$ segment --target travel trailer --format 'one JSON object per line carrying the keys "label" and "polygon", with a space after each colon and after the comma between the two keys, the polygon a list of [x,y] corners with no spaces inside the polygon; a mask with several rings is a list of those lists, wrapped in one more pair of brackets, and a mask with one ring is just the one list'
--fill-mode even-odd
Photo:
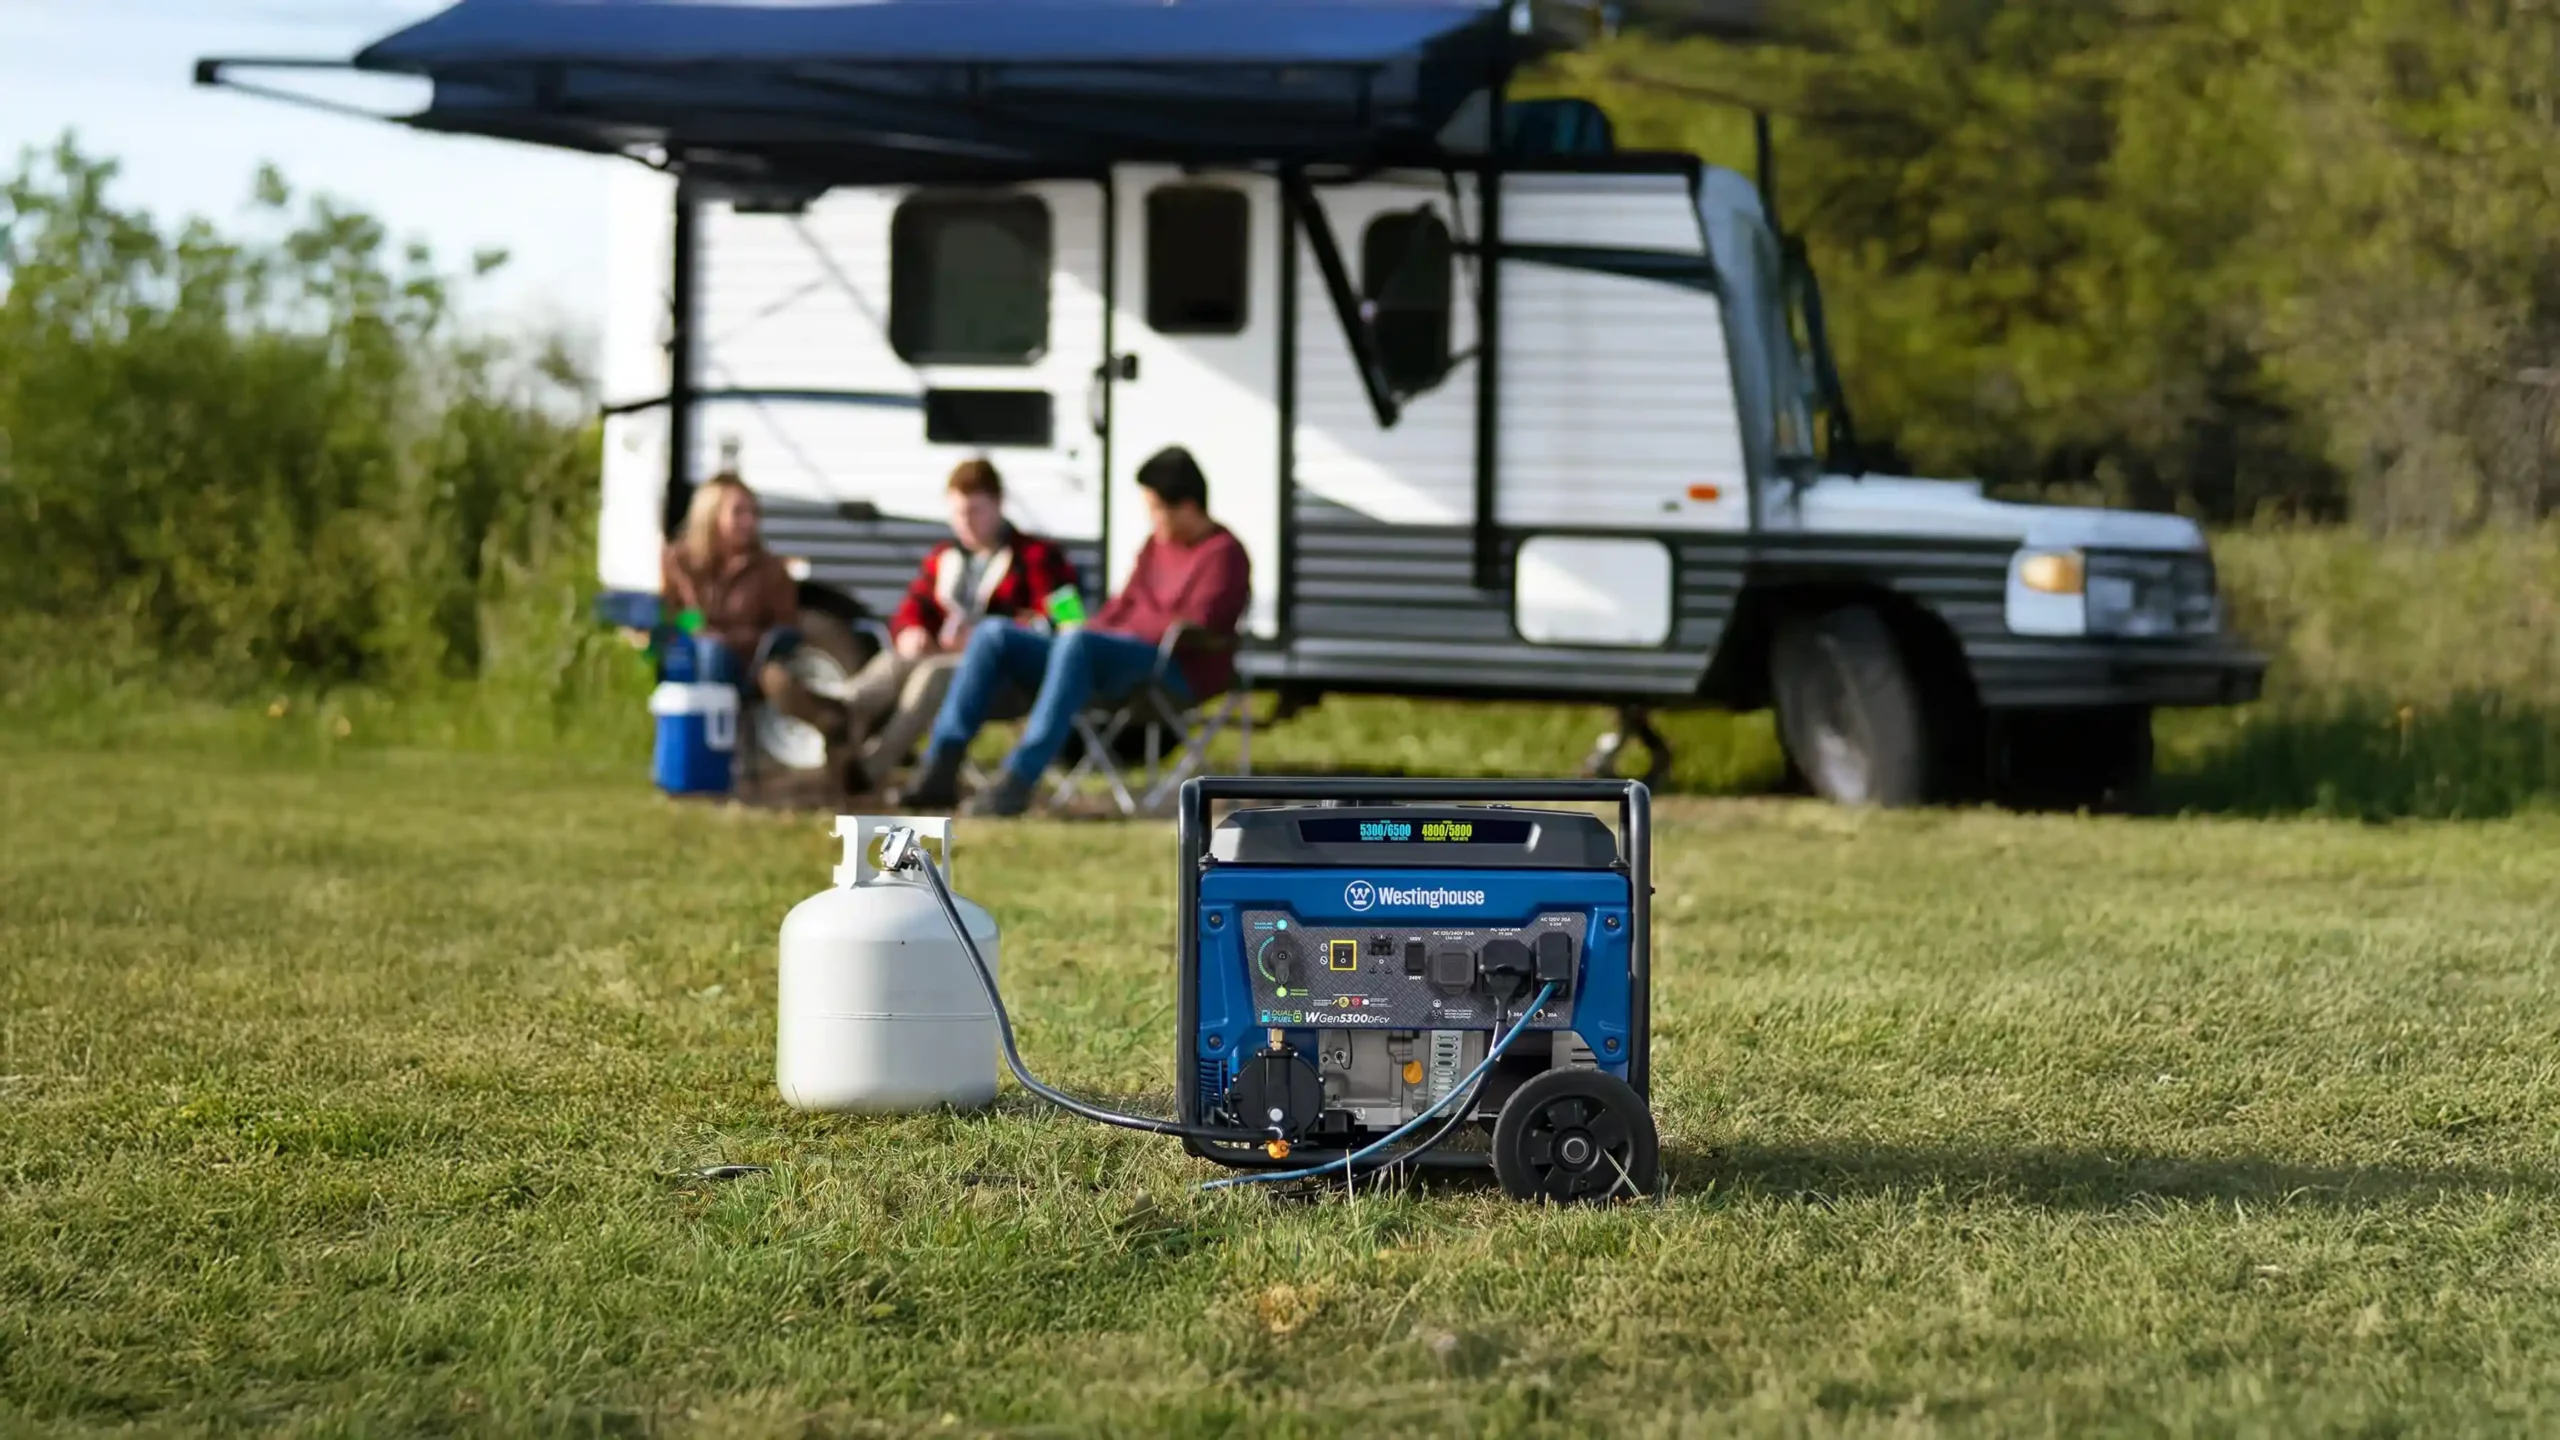
{"label": "travel trailer", "polygon": [[[942,521],[941,477],[973,454],[999,464],[1016,521],[1067,542],[1095,591],[1117,587],[1145,534],[1135,470],[1162,446],[1187,446],[1210,478],[1212,512],[1244,541],[1256,580],[1243,673],[1285,712],[1349,692],[1552,701],[1616,708],[1622,722],[1588,762],[1609,769],[1630,736],[1665,764],[1655,709],[1775,707],[1791,764],[1817,793],[1852,804],[1992,793],[2087,804],[2133,789],[2149,772],[2152,709],[2254,699],[2265,663],[2227,635],[2205,535],[2179,516],[1996,503],[1975,484],[1862,473],[1822,327],[1819,287],[1755,181],[1687,155],[1624,151],[1590,104],[1507,98],[1514,68],[1574,35],[1582,13],[1462,0],[886,0],[848,5],[467,0],[360,53],[356,68],[428,77],[435,99],[407,124],[632,157],[616,185],[600,574],[611,619],[652,620],[659,547],[694,484],[730,459],[749,477],[822,625],[821,682],[856,664]],[[777,716],[754,741],[783,763],[816,764],[816,738]],[[199,78],[233,84],[259,62],[213,60]]]}

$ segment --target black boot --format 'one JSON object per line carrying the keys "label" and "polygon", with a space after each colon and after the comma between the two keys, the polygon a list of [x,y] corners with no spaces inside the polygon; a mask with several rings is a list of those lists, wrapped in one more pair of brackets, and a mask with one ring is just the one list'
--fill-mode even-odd
{"label": "black boot", "polygon": [[898,808],[910,810],[947,811],[956,808],[960,801],[959,784],[964,751],[935,748],[929,752],[914,778],[894,794],[893,802]]}
{"label": "black boot", "polygon": [[1008,770],[1000,773],[994,784],[987,790],[974,797],[966,812],[975,816],[1004,817],[1021,816],[1029,807],[1032,787]]}

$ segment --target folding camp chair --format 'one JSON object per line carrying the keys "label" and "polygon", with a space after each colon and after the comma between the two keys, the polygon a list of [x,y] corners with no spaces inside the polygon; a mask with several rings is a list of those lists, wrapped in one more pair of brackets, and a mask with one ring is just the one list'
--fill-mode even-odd
{"label": "folding camp chair", "polygon": [[[1205,765],[1210,745],[1232,724],[1239,731],[1241,750],[1237,774],[1251,774],[1252,694],[1240,677],[1224,691],[1205,697],[1186,697],[1169,685],[1179,654],[1236,650],[1237,639],[1177,624],[1162,639],[1149,681],[1116,701],[1091,706],[1074,721],[1083,754],[1058,778],[1051,791],[1051,805],[1061,805],[1075,796],[1086,780],[1098,774],[1123,816],[1161,813],[1185,781]],[[1144,763],[1134,791],[1119,757],[1118,746],[1133,726],[1143,728]],[[1163,748],[1167,731],[1175,737],[1174,753],[1166,755]]]}
{"label": "folding camp chair", "polygon": [[[759,700],[744,704],[739,719],[738,783],[751,789],[789,780],[812,782],[823,767],[824,739],[812,726],[783,714],[778,708]],[[807,645],[787,662],[808,689],[820,697],[841,702],[849,698],[855,672],[847,668],[845,658]],[[857,639],[868,638],[874,653],[883,653],[894,643],[888,627],[873,617],[864,616],[841,620]],[[769,656],[770,636],[749,663],[749,674],[758,673]],[[838,783],[831,775],[825,783]]]}

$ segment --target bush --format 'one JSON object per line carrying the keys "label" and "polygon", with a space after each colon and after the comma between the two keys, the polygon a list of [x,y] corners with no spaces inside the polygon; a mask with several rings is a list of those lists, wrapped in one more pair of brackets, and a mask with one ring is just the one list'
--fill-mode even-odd
{"label": "bush", "polygon": [[450,699],[472,727],[520,738],[572,728],[585,693],[629,682],[585,614],[600,451],[584,384],[554,347],[532,351],[460,332],[450,309],[454,281],[418,246],[396,252],[379,223],[321,200],[301,206],[270,170],[257,187],[267,238],[228,237],[197,221],[169,231],[112,201],[113,164],[87,158],[67,139],[44,157],[29,156],[0,193],[0,508],[14,553],[0,572],[0,603],[22,645],[71,663],[43,666],[58,697],[129,687],[237,699],[279,689]]}
{"label": "bush", "polygon": [[2364,818],[2498,816],[2526,806],[2560,804],[2560,524],[2476,533],[2459,541],[2379,540],[2358,530],[2274,527],[2217,536],[2216,552],[2234,624],[2271,654],[2268,695],[2249,709],[2175,717],[2166,728],[2172,803],[2252,813],[2320,812]]}

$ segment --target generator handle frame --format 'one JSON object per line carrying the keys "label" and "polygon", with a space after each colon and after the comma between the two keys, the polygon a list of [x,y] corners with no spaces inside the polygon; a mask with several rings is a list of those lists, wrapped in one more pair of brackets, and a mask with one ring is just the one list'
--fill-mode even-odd
{"label": "generator handle frame", "polygon": [[[1183,783],[1177,805],[1178,992],[1180,996],[1176,1072],[1177,1111],[1187,1124],[1199,1121],[1194,1053],[1198,1014],[1196,987],[1186,978],[1198,973],[1199,879],[1210,864],[1208,809],[1216,801],[1399,803],[1617,803],[1620,863],[1630,880],[1629,1013],[1632,1043],[1627,1064],[1627,1083],[1650,1102],[1651,833],[1649,788],[1640,781],[1600,779],[1540,780],[1360,777],[1197,776]],[[1316,1158],[1311,1151],[1288,1163],[1302,1164]]]}

